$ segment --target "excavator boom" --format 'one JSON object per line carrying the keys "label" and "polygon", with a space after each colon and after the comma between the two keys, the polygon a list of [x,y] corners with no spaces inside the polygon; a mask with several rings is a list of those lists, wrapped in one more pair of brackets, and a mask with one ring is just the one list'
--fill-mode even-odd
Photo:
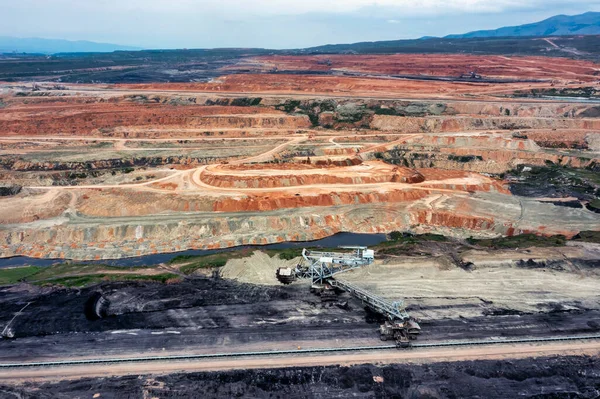
{"label": "excavator boom", "polygon": [[394,339],[399,346],[405,347],[409,345],[411,339],[415,339],[420,332],[420,325],[406,311],[403,301],[389,301],[353,284],[335,277],[337,274],[369,265],[374,262],[374,251],[367,248],[368,247],[341,247],[345,249],[352,249],[354,252],[333,252],[311,251],[303,248],[302,255],[302,261],[294,268],[279,268],[276,275],[279,281],[284,284],[289,284],[298,279],[310,279],[312,283],[311,290],[320,294],[322,302],[335,300],[335,289],[346,291],[361,301],[369,309],[384,316],[387,320],[380,328],[381,340]]}

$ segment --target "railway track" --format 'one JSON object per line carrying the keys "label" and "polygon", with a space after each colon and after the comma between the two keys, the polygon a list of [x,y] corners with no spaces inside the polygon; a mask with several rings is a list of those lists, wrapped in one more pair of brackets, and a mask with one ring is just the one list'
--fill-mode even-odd
{"label": "railway track", "polygon": [[[71,366],[98,364],[113,364],[170,361],[249,357],[303,354],[320,354],[324,353],[370,351],[396,349],[397,345],[382,345],[380,346],[370,346],[327,348],[268,351],[244,352],[238,352],[206,354],[134,357],[130,358],[110,358],[54,361],[11,363],[0,363],[0,369],[10,369],[34,367]],[[581,335],[576,336],[529,338],[493,340],[453,341],[430,343],[412,343],[411,348],[462,347],[467,346],[485,346],[489,345],[558,342],[586,340],[600,340],[600,335]]]}

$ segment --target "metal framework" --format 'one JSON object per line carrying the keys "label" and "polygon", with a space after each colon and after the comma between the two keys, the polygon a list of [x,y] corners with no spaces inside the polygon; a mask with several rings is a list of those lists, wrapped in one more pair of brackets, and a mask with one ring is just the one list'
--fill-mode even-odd
{"label": "metal framework", "polygon": [[346,249],[353,249],[355,252],[349,253],[310,251],[304,248],[302,252],[303,261],[297,265],[294,274],[299,278],[310,278],[313,284],[324,284],[326,280],[332,277],[336,274],[361,267],[372,263],[374,259],[374,252],[366,247],[340,247]]}
{"label": "metal framework", "polygon": [[392,302],[373,294],[346,281],[338,279],[331,279],[327,282],[332,286],[348,292],[354,296],[360,299],[363,303],[374,311],[384,315],[391,321],[400,320],[405,321],[410,319],[410,315],[406,312],[404,302],[400,300]]}
{"label": "metal framework", "polygon": [[309,251],[303,248],[302,255],[302,261],[294,268],[279,268],[276,275],[279,281],[285,284],[290,284],[298,278],[311,280],[312,284],[311,290],[320,294],[322,303],[336,299],[335,288],[345,291],[360,300],[364,306],[388,319],[380,327],[380,336],[383,341],[395,340],[398,347],[409,347],[412,340],[417,339],[421,329],[417,321],[410,317],[406,310],[403,301],[389,301],[349,282],[335,278],[337,274],[362,267],[374,262],[374,251],[363,247],[341,247],[354,250],[352,253]]}
{"label": "metal framework", "polygon": [[292,275],[296,278],[310,279],[314,287],[326,284],[348,292],[356,297],[374,311],[384,315],[391,321],[398,320],[405,321],[410,319],[403,301],[395,301],[391,302],[346,281],[333,278],[337,274],[362,267],[373,263],[374,257],[374,251],[362,246],[340,248],[351,249],[354,251],[347,253],[312,251],[303,248],[302,255],[303,259],[293,271],[286,272],[280,271],[281,275],[288,276]]}

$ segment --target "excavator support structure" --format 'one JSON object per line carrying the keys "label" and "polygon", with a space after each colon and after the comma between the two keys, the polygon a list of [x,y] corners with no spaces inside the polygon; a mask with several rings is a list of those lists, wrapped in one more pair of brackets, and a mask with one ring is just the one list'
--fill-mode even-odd
{"label": "excavator support structure", "polygon": [[352,252],[322,252],[303,249],[302,254],[302,261],[294,268],[278,268],[276,275],[278,280],[284,284],[289,284],[298,279],[311,279],[311,291],[320,294],[322,302],[336,301],[335,289],[346,291],[361,301],[365,307],[385,317],[386,321],[381,325],[379,330],[381,339],[385,341],[394,340],[400,348],[410,346],[410,341],[416,339],[421,330],[417,321],[408,314],[403,301],[390,301],[353,284],[334,277],[337,274],[370,265],[374,260],[374,251],[364,247],[340,247],[353,250]]}

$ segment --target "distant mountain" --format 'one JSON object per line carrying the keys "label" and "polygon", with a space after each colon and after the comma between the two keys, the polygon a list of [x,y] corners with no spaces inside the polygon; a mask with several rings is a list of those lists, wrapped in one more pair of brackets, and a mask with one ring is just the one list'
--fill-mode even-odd
{"label": "distant mountain", "polygon": [[0,36],[0,53],[10,53],[14,52],[21,53],[34,53],[49,54],[73,52],[112,52],[118,50],[141,50],[141,48],[105,43],[101,43],[86,41],[72,41],[57,39],[29,38],[20,38]]}
{"label": "distant mountain", "polygon": [[553,46],[538,37],[515,37],[467,38],[435,38],[366,42],[346,44],[327,45],[292,51],[296,54],[386,54],[401,53],[408,54],[412,53],[435,54],[459,54],[463,53],[474,54],[527,55],[537,55],[557,57],[561,56],[584,59],[600,60],[600,35],[581,35],[577,36],[564,36],[552,37]]}
{"label": "distant mountain", "polygon": [[600,12],[588,12],[583,14],[572,16],[562,15],[558,15],[539,22],[517,26],[509,27],[505,27],[493,30],[487,30],[475,31],[463,34],[458,34],[445,36],[445,38],[453,39],[460,38],[469,38],[510,37],[539,36],[589,35],[596,35],[600,34]]}

